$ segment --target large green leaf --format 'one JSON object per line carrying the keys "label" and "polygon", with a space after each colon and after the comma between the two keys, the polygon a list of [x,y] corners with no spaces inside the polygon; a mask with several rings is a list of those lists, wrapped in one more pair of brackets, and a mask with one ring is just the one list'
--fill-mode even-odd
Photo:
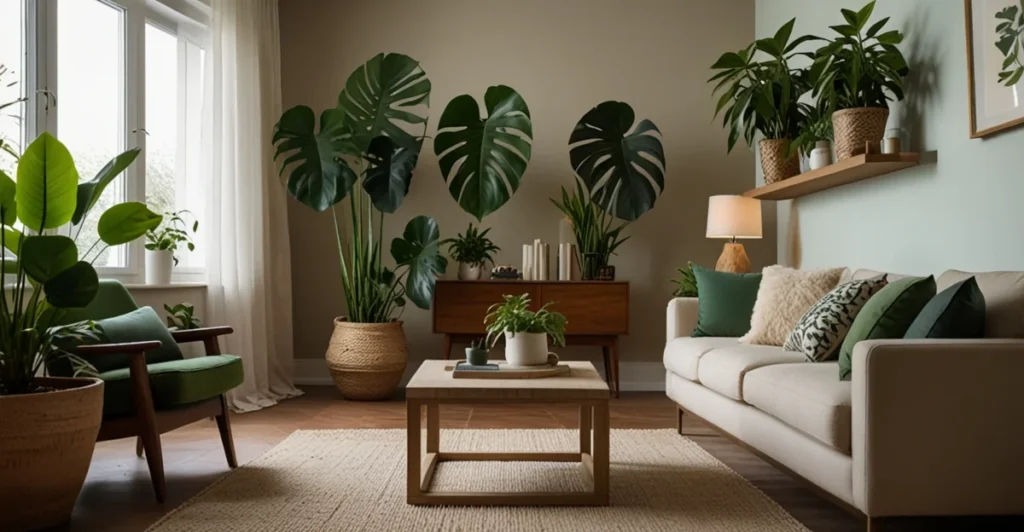
{"label": "large green leaf", "polygon": [[590,193],[592,200],[608,212],[624,220],[633,221],[652,208],[664,188],[665,158],[661,141],[650,132],[660,132],[650,120],[642,120],[631,133],[635,111],[623,102],[607,101],[587,112],[573,130],[569,140],[571,165]]}
{"label": "large green leaf", "polygon": [[141,151],[139,148],[133,148],[114,157],[101,169],[91,181],[78,184],[76,196],[77,201],[74,213],[71,220],[74,225],[80,224],[102,194],[111,181],[123,172],[136,158]]}
{"label": "large green leaf", "polygon": [[39,235],[25,237],[22,243],[20,260],[27,276],[39,282],[45,283],[76,264],[78,260],[78,251],[75,243],[71,238],[61,235]]}
{"label": "large green leaf", "polygon": [[402,237],[393,239],[391,249],[392,256],[399,266],[407,266],[409,270],[405,282],[406,293],[415,305],[423,309],[429,309],[433,295],[437,276],[443,274],[448,262],[439,252],[439,232],[437,222],[432,218],[418,215],[407,224]]}
{"label": "large green leaf", "polygon": [[105,244],[113,246],[130,242],[142,236],[148,231],[158,227],[164,217],[151,211],[143,202],[126,202],[114,206],[106,210],[100,217],[97,229],[100,238]]}
{"label": "large green leaf", "polygon": [[337,109],[328,109],[321,114],[319,133],[315,131],[316,122],[313,110],[306,106],[297,106],[285,111],[276,125],[273,140],[277,145],[275,159],[284,154],[288,154],[281,166],[281,174],[291,167],[287,183],[288,190],[298,201],[319,212],[324,211],[342,200],[348,194],[357,178],[356,174],[340,156],[350,150],[351,136],[343,125],[343,112]]}
{"label": "large green leaf", "polygon": [[48,133],[44,132],[26,148],[18,164],[16,200],[18,217],[25,226],[35,231],[59,227],[69,222],[75,210],[77,185],[79,176],[70,153],[64,144]]}
{"label": "large green leaf", "polygon": [[98,290],[98,276],[94,268],[87,262],[79,261],[45,283],[44,288],[47,302],[58,308],[80,308],[88,306],[94,298]]}
{"label": "large green leaf", "polygon": [[409,130],[422,124],[425,133],[426,117],[416,113],[420,105],[429,105],[430,81],[417,61],[406,55],[392,53],[376,55],[350,75],[338,99],[338,108],[344,111],[346,126],[351,128],[358,154],[366,153],[373,138],[385,135],[391,138],[400,148],[413,148],[423,134],[413,134]]}
{"label": "large green leaf", "polygon": [[451,194],[463,209],[480,220],[504,205],[519,186],[531,155],[532,125],[528,107],[520,95],[508,86],[492,86],[485,92],[486,119],[481,119],[477,103],[470,95],[461,95],[449,102],[440,119],[439,130],[434,142],[434,150]]}
{"label": "large green leaf", "polygon": [[372,140],[367,151],[366,159],[369,164],[363,182],[363,187],[370,197],[377,210],[387,213],[394,213],[401,204],[408,193],[413,171],[416,165],[422,144],[422,139],[411,148],[398,147],[390,137],[380,136]]}
{"label": "large green leaf", "polygon": [[0,170],[0,224],[5,225],[14,225],[17,219],[16,200],[16,184],[4,171]]}
{"label": "large green leaf", "polygon": [[3,241],[3,247],[15,254],[18,253],[22,238],[22,232],[6,227],[2,227]]}

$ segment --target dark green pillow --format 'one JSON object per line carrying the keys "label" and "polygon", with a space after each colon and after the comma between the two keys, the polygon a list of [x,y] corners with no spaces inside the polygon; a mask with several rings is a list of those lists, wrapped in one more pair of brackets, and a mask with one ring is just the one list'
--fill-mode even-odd
{"label": "dark green pillow", "polygon": [[871,297],[856,317],[850,330],[842,345],[839,360],[840,380],[850,380],[852,367],[852,354],[855,344],[863,340],[903,338],[912,323],[924,307],[936,294],[936,285],[933,276],[925,278],[910,277],[891,282]]}
{"label": "dark green pillow", "polygon": [[[147,364],[177,360],[183,358],[182,352],[164,323],[151,307],[142,307],[136,310],[123,315],[96,321],[102,343],[120,343],[159,340],[162,344],[159,348],[146,352]],[[128,355],[114,354],[89,356],[88,360],[100,373],[129,366]]]}
{"label": "dark green pillow", "polygon": [[908,339],[946,338],[984,338],[985,320],[985,300],[974,277],[970,277],[951,286],[939,293],[928,302],[911,324],[904,337]]}
{"label": "dark green pillow", "polygon": [[761,273],[740,274],[720,272],[694,265],[693,272],[696,279],[699,297],[698,304],[698,323],[692,335],[694,337],[714,336],[719,337],[739,337],[750,331],[750,321],[762,277]]}

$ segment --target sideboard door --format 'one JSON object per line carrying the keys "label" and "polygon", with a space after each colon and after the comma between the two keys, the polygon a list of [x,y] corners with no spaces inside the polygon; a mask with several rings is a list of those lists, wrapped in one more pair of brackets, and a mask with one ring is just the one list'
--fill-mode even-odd
{"label": "sideboard door", "polygon": [[566,335],[627,335],[629,331],[629,284],[624,282],[595,282],[591,283],[546,283],[541,285],[541,295],[540,299],[541,303],[554,302],[551,308],[565,315],[568,321],[566,328]]}
{"label": "sideboard door", "polygon": [[475,334],[484,335],[486,331],[483,320],[489,307],[502,301],[503,294],[516,295],[527,293],[531,300],[531,308],[537,308],[540,297],[540,289],[538,285],[520,282],[480,281],[438,281],[435,288],[434,309],[434,332],[449,334]]}

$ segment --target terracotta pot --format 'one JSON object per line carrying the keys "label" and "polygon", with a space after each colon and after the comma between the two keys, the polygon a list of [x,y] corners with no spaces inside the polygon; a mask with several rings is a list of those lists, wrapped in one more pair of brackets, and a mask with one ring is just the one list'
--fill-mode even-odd
{"label": "terracotta pot", "polygon": [[36,383],[57,389],[56,391],[22,395],[0,395],[0,499],[4,508],[0,513],[0,530],[16,532],[56,526],[68,521],[88,472],[102,418],[104,384],[101,380],[89,378],[38,378]]}
{"label": "terracotta pot", "polygon": [[834,112],[832,116],[834,135],[834,142],[837,159],[841,160],[865,153],[865,142],[880,143],[884,135],[889,112],[889,108],[863,107],[846,109]]}
{"label": "terracotta pot", "polygon": [[385,323],[353,323],[340,316],[334,320],[335,327],[326,354],[327,364],[336,386],[346,399],[359,400],[379,400],[389,398],[394,394],[407,366],[407,348],[401,321]]}
{"label": "terracotta pot", "polygon": [[789,139],[763,139],[759,141],[760,158],[765,184],[771,184],[800,174],[800,161],[798,152],[787,157],[790,143]]}

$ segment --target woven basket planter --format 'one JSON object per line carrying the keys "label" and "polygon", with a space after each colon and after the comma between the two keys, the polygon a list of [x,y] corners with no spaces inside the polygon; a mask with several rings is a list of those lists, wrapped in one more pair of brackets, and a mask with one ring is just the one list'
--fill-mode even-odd
{"label": "woven basket planter", "polygon": [[335,318],[335,327],[326,354],[327,365],[338,389],[347,400],[379,400],[389,398],[394,394],[407,366],[407,347],[401,322],[377,323],[352,323],[343,318]]}
{"label": "woven basket planter", "polygon": [[4,509],[0,514],[0,530],[13,532],[52,527],[68,521],[88,472],[102,418],[103,382],[98,379],[74,378],[39,378],[36,383],[57,389],[56,391],[22,395],[0,395],[0,500]]}
{"label": "woven basket planter", "polygon": [[765,184],[770,184],[798,175],[800,171],[799,153],[795,153],[791,156],[787,157],[790,139],[761,139],[759,145],[761,163]]}
{"label": "woven basket planter", "polygon": [[863,107],[839,110],[833,113],[832,117],[834,133],[834,142],[837,159],[841,160],[865,153],[865,142],[879,143],[884,135],[889,112],[889,108]]}

